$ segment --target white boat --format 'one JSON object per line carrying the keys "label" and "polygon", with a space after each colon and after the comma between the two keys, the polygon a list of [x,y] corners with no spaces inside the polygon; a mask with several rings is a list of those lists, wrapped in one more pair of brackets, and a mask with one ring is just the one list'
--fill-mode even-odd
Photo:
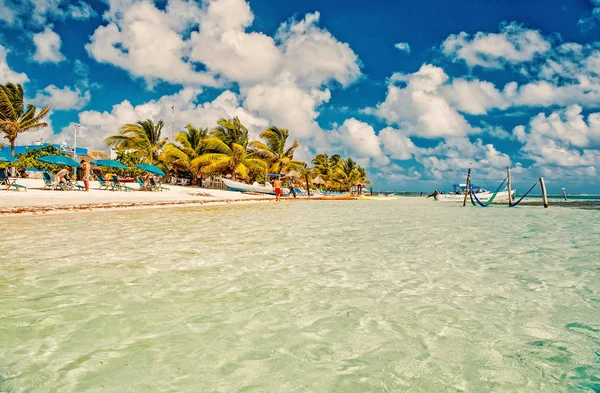
{"label": "white boat", "polygon": [[[228,190],[233,191],[255,193],[271,195],[275,195],[275,192],[272,186],[268,185],[261,185],[256,182],[252,185],[241,182],[230,180],[231,179],[222,178],[222,180]],[[284,187],[282,190],[282,195],[287,195],[291,192],[289,189]]]}
{"label": "white boat", "polygon": [[[439,193],[433,198],[438,201],[451,202],[463,202],[464,200],[466,184],[453,184],[454,191],[446,193]],[[472,184],[471,188],[480,201],[485,203],[491,198],[494,193]],[[506,187],[496,195],[494,202],[508,202],[508,191]],[[511,192],[513,199],[516,194],[516,190],[513,189]]]}

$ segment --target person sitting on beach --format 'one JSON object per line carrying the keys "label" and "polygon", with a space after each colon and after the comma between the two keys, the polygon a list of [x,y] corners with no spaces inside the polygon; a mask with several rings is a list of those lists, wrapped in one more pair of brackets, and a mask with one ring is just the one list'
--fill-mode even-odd
{"label": "person sitting on beach", "polygon": [[280,201],[280,199],[282,192],[282,184],[279,178],[275,178],[274,182],[273,183],[273,188],[275,192],[276,197],[276,201]]}
{"label": "person sitting on beach", "polygon": [[55,177],[55,181],[52,185],[52,189],[54,189],[60,184],[68,185],[68,182],[66,178],[69,173],[69,170],[65,168],[61,170],[57,173]]}
{"label": "person sitting on beach", "polygon": [[144,186],[146,190],[150,190],[151,185],[150,182],[150,176],[147,172],[145,175],[141,176],[141,178],[143,182]]}

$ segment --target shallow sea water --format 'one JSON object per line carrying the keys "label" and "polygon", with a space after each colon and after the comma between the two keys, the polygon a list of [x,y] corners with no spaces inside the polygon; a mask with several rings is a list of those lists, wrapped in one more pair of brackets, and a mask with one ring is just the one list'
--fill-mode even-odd
{"label": "shallow sea water", "polygon": [[600,392],[600,222],[598,212],[565,208],[472,208],[408,198],[395,201],[288,202],[240,206],[101,212],[0,218],[0,392],[481,392]]}

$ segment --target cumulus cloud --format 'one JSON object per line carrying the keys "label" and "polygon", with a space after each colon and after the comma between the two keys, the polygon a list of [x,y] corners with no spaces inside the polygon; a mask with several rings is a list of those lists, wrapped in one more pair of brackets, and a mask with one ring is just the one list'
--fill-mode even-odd
{"label": "cumulus cloud", "polygon": [[[439,67],[425,64],[414,74],[394,74],[390,79],[385,101],[378,104],[376,108],[367,111],[387,121],[388,123],[397,125],[404,129],[408,134],[428,138],[450,137],[463,136],[481,131],[471,126],[459,112],[449,102],[443,95],[440,89],[448,79],[448,75]],[[397,86],[398,82],[402,82],[405,86]]]}
{"label": "cumulus cloud", "polygon": [[5,3],[5,0],[0,0],[0,20],[7,22],[8,24],[12,24],[15,20],[15,14],[13,10],[11,9],[10,5]]}
{"label": "cumulus cloud", "polygon": [[45,88],[37,92],[35,97],[32,99],[32,103],[39,106],[50,105],[53,110],[79,110],[89,103],[91,96],[89,91],[82,92],[79,88],[73,89],[67,86],[66,86],[61,89],[54,85],[50,85]]}
{"label": "cumulus cloud", "polygon": [[[192,64],[182,59],[188,52],[187,44],[179,33],[171,27],[176,22],[168,11],[161,11],[149,2],[137,2],[122,11],[122,17],[107,25],[98,27],[93,34],[86,48],[91,57],[98,61],[115,65],[128,71],[134,76],[144,78],[150,85],[159,80],[180,84],[216,86],[217,82],[210,73],[195,70]],[[196,10],[195,6],[189,5],[191,11]]]}
{"label": "cumulus cloud", "polygon": [[[97,149],[106,149],[104,142],[105,138],[116,133],[123,124],[135,122],[141,119],[152,118],[155,122],[162,120],[169,124],[163,131],[163,137],[171,138],[170,120],[171,116],[171,106],[175,105],[175,126],[176,132],[188,124],[192,124],[197,127],[213,127],[220,118],[230,118],[237,116],[249,129],[253,137],[257,137],[259,132],[268,126],[268,122],[264,119],[258,117],[244,109],[241,105],[237,94],[227,90],[222,93],[212,101],[202,103],[198,102],[202,90],[194,88],[184,88],[175,94],[167,96],[138,105],[133,105],[127,100],[113,106],[110,111],[100,111],[90,110],[79,113],[79,123],[83,126],[78,137],[85,146]],[[60,142],[73,133],[70,125],[50,139],[55,142]]]}
{"label": "cumulus cloud", "polygon": [[242,84],[249,84],[268,80],[277,74],[282,66],[282,55],[272,38],[264,34],[256,32],[246,33],[245,29],[252,23],[254,17],[248,4],[242,0],[222,0],[210,2],[199,15],[200,31],[192,33],[189,43],[191,51],[189,56],[191,60],[205,64],[212,72],[223,75],[229,80],[236,81]]}
{"label": "cumulus cloud", "polygon": [[33,41],[36,47],[36,51],[33,57],[37,62],[42,63],[50,62],[51,63],[58,63],[66,59],[65,58],[60,51],[61,43],[61,37],[53,31],[50,27],[46,27],[43,32],[38,33],[33,35]]}
{"label": "cumulus cloud", "polygon": [[590,176],[596,176],[600,166],[600,117],[600,113],[589,114],[586,119],[580,106],[573,105],[567,108],[555,111],[548,115],[541,113],[531,119],[527,126],[520,125],[514,128],[513,134],[523,145],[520,152],[527,158],[533,160],[545,176],[554,178],[575,176],[580,179]]}
{"label": "cumulus cloud", "polygon": [[339,141],[343,147],[345,147],[355,158],[379,158],[384,157],[384,154],[380,144],[380,140],[373,127],[366,123],[353,118],[345,120],[343,124],[337,130]]}
{"label": "cumulus cloud", "polygon": [[76,3],[71,3],[70,0],[0,0],[0,19],[12,25],[30,25],[37,26],[44,25],[53,20],[58,20],[63,21],[68,19],[81,20],[85,20],[97,15],[90,5],[82,0]]}
{"label": "cumulus cloud", "polygon": [[313,89],[305,90],[296,85],[289,74],[282,74],[274,82],[260,84],[247,88],[242,89],[241,93],[244,98],[244,107],[259,114],[278,126],[292,130],[298,139],[307,139],[313,137],[322,130],[315,121],[319,114],[316,108],[330,99],[330,90]]}
{"label": "cumulus cloud", "polygon": [[357,56],[347,43],[340,42],[327,31],[318,27],[320,13],[307,14],[301,21],[291,20],[285,23],[279,28],[276,37],[281,43],[281,47],[284,55],[284,69],[294,76],[300,85],[311,87],[318,87],[333,79],[343,86],[347,86],[358,78],[361,74]]}
{"label": "cumulus cloud", "polygon": [[7,62],[7,55],[10,51],[0,44],[0,84],[10,83],[26,83],[29,79],[25,73],[19,73],[12,70],[9,66]]}
{"label": "cumulus cloud", "polygon": [[443,53],[454,61],[463,61],[470,67],[479,66],[487,68],[502,68],[506,65],[527,62],[533,60],[536,55],[542,54],[550,50],[552,44],[536,30],[527,29],[515,22],[501,26],[499,33],[476,32],[473,36],[465,32],[450,35],[441,45]]}
{"label": "cumulus cloud", "polygon": [[407,54],[410,54],[411,50],[409,43],[405,42],[398,42],[393,46],[401,52],[403,52]]}

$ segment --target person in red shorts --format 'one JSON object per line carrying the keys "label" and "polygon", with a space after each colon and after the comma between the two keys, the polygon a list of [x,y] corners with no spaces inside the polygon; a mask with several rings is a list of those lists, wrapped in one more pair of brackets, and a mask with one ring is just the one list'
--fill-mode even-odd
{"label": "person in red shorts", "polygon": [[279,178],[276,178],[273,183],[273,187],[275,192],[276,197],[276,201],[280,201],[280,198],[282,194],[282,184]]}

